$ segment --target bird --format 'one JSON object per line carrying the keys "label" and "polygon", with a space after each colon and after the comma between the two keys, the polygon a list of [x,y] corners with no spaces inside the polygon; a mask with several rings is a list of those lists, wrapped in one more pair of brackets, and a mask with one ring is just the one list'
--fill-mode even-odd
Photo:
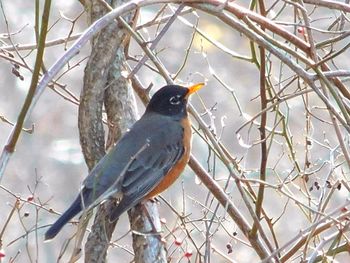
{"label": "bird", "polygon": [[72,218],[81,212],[87,210],[112,197],[116,198],[120,201],[115,208],[109,212],[108,217],[111,222],[117,220],[122,214],[141,202],[155,197],[172,185],[181,174],[189,160],[191,148],[191,140],[192,134],[190,121],[188,115],[187,107],[189,96],[203,87],[205,83],[200,83],[187,87],[176,85],[167,85],[158,90],[151,98],[142,117],[122,136],[112,148],[94,167],[83,182],[79,194],[70,206],[47,231],[44,237],[46,241],[53,239]]}

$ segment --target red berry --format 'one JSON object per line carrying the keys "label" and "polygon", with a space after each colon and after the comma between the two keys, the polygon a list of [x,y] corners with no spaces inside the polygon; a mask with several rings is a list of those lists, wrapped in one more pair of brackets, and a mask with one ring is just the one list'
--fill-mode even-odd
{"label": "red berry", "polygon": [[31,195],[27,197],[27,201],[30,202],[34,200],[34,196]]}
{"label": "red berry", "polygon": [[298,27],[297,30],[298,33],[303,34],[304,34],[304,28],[302,27]]}
{"label": "red berry", "polygon": [[4,257],[5,257],[5,252],[2,250],[0,250],[0,259]]}
{"label": "red berry", "polygon": [[174,242],[175,245],[177,246],[181,246],[182,242],[182,240],[178,238],[176,238]]}
{"label": "red berry", "polygon": [[193,255],[193,254],[192,250],[187,250],[184,255],[184,257],[189,258]]}

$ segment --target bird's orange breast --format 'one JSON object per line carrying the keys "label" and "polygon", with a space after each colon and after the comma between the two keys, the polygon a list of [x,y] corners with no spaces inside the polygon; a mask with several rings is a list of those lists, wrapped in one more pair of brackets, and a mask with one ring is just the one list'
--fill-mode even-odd
{"label": "bird's orange breast", "polygon": [[191,147],[191,136],[192,138],[191,125],[189,119],[190,118],[184,118],[181,122],[181,124],[184,129],[184,134],[183,141],[184,151],[183,155],[179,160],[169,171],[160,182],[145,198],[148,199],[153,197],[159,194],[165,190],[171,185],[173,184],[183,171],[185,167],[189,160]]}

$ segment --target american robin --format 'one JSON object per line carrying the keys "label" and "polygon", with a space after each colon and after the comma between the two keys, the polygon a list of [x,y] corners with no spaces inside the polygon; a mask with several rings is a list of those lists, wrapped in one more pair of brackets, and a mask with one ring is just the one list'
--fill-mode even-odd
{"label": "american robin", "polygon": [[176,85],[168,85],[163,87],[152,96],[144,114],[132,127],[97,164],[83,182],[82,189],[73,203],[48,230],[45,235],[45,240],[49,240],[55,237],[65,224],[81,211],[90,208],[111,197],[116,197],[120,200],[117,206],[108,216],[111,221],[116,220],[123,213],[142,201],[153,197],[165,190],[176,180],[184,169],[189,159],[191,143],[191,128],[187,110],[187,103],[189,96],[200,89],[205,83],[199,83],[188,88]]}

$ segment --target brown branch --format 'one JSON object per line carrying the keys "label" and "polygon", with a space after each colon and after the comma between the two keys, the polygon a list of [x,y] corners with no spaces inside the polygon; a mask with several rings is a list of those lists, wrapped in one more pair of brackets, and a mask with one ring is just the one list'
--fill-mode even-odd
{"label": "brown branch", "polygon": [[325,7],[330,9],[334,9],[350,13],[350,5],[345,3],[342,3],[337,1],[319,0],[303,0],[304,3],[309,4],[313,4],[313,5]]}
{"label": "brown branch", "polygon": [[[286,252],[281,258],[281,262],[285,262],[293,256],[294,256],[297,251],[309,241],[309,235],[304,234],[291,248],[291,249]],[[330,221],[320,224],[314,224],[314,229],[313,229],[308,233],[311,233],[312,237],[314,237],[325,231],[330,229],[336,223],[332,220],[328,220]],[[345,219],[346,221],[346,217],[345,215],[341,215],[336,219],[340,221]]]}
{"label": "brown branch", "polygon": [[[157,36],[152,42],[150,46],[150,50],[153,50],[170,27],[177,18],[177,17],[184,7],[184,6],[182,3],[175,12],[169,19]],[[138,63],[132,70],[129,74],[129,77],[137,73],[140,68],[145,64],[148,58],[147,54],[146,56],[145,54],[140,61]]]}
{"label": "brown branch", "polygon": [[[77,40],[81,35],[82,34],[76,34],[68,37],[63,37],[45,42],[45,48],[50,47],[58,45]],[[29,50],[33,50],[38,48],[38,45],[36,44],[17,44],[14,46],[11,45],[7,46],[2,46],[1,45],[0,50],[13,51],[17,50],[18,51]]]}
{"label": "brown branch", "polygon": [[225,209],[243,233],[255,250],[261,259],[267,258],[269,254],[265,247],[260,239],[257,235],[250,235],[251,228],[240,211],[236,208],[234,204],[220,186],[210,176],[195,158],[192,154],[189,161],[189,165],[206,187],[215,197]]}
{"label": "brown branch", "polygon": [[309,44],[295,35],[282,28],[277,24],[269,19],[239,5],[234,3],[231,3],[224,8],[233,14],[240,20],[244,21],[248,18],[253,21],[257,23],[264,28],[280,36],[286,40],[290,42],[298,48],[305,52],[308,52],[310,48]]}
{"label": "brown branch", "polygon": [[315,258],[313,262],[320,262],[325,260],[325,256],[332,257],[336,257],[334,256],[340,253],[345,252],[349,253],[350,249],[350,246],[348,242],[346,242],[341,244],[335,248],[333,248],[329,250],[323,255],[319,255],[316,257]]}
{"label": "brown branch", "polygon": [[[264,47],[259,46],[260,56],[260,89],[261,111],[262,111],[260,125],[259,129],[261,145],[261,150],[260,173],[260,180],[265,182],[266,178],[266,172],[268,155],[267,150],[266,132],[267,114],[265,110],[267,108],[266,85],[266,60],[265,56],[266,56]],[[256,202],[256,215],[260,220],[261,214],[262,206],[264,198],[264,193],[265,187],[262,183],[259,186]],[[260,11],[263,16],[267,16],[266,15],[265,5],[263,0],[259,0],[259,5]],[[254,222],[251,233],[253,235],[255,235],[257,231],[257,227],[256,222]],[[266,30],[263,26],[261,30]]]}

